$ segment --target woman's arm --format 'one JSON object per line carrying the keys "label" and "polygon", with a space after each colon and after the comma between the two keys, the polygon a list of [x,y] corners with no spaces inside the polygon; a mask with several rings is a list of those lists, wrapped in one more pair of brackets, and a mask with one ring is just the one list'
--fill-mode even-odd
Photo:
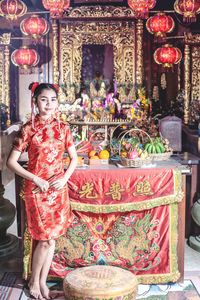
{"label": "woman's arm", "polygon": [[77,165],[77,153],[74,145],[71,146],[67,149],[69,150],[67,150],[70,157],[70,163],[66,171],[65,172],[63,177],[51,182],[50,181],[50,186],[53,187],[58,190],[62,189],[65,185],[74,171]]}
{"label": "woman's arm", "polygon": [[35,175],[30,172],[26,170],[20,165],[18,161],[20,157],[21,153],[20,151],[13,149],[10,154],[7,161],[7,167],[12,171],[18,175],[24,178],[25,179],[29,179],[27,180],[33,181]]}
{"label": "woman's arm", "polygon": [[18,175],[35,183],[43,192],[48,190],[49,186],[49,185],[48,181],[44,180],[43,179],[28,171],[21,166],[18,161],[21,154],[21,152],[17,150],[13,149],[10,154],[7,161],[7,167],[12,171]]}
{"label": "woman's arm", "polygon": [[70,163],[65,173],[64,178],[66,179],[66,183],[74,171],[77,165],[77,153],[74,145],[73,145],[69,147],[68,150],[67,149],[70,159]]}

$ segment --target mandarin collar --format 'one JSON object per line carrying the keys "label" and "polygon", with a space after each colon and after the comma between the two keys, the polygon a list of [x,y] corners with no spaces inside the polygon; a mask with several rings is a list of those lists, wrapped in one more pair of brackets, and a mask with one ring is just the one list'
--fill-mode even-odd
{"label": "mandarin collar", "polygon": [[51,116],[47,119],[44,120],[38,113],[35,117],[35,120],[36,124],[41,125],[39,124],[44,125],[46,125],[51,123],[55,120],[56,120],[55,116]]}

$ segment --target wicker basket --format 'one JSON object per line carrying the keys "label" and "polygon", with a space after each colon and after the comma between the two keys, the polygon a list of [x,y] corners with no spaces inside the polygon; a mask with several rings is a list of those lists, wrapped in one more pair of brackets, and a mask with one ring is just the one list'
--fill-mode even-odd
{"label": "wicker basket", "polygon": [[[107,134],[105,128],[98,128],[100,129],[96,129],[91,135],[89,139],[89,142],[93,145],[94,149],[99,149],[99,147],[103,146],[101,147],[107,146],[108,142],[107,138]],[[103,133],[105,135],[104,140],[100,140],[98,139],[94,140],[95,136],[100,133]]]}
{"label": "wicker basket", "polygon": [[[113,137],[115,132],[116,132],[116,130],[123,126],[126,126],[127,128],[127,123],[124,123],[122,122],[116,126],[111,132],[110,137],[110,146],[111,156],[114,156],[119,154],[119,146],[114,145],[113,141],[114,139]],[[127,130],[123,130],[125,131],[120,132],[117,138],[115,139],[117,140],[121,141],[120,140],[120,139],[125,132],[127,132]]]}
{"label": "wicker basket", "polygon": [[151,160],[158,161],[163,161],[167,160],[172,156],[173,152],[171,151],[169,152],[161,153],[157,153],[149,154],[149,156],[153,159]]}
{"label": "wicker basket", "polygon": [[121,163],[122,165],[127,167],[138,168],[144,166],[142,165],[150,164],[152,162],[152,158],[150,157],[148,157],[144,159],[139,158],[135,159],[121,158],[119,159],[121,159]]}
{"label": "wicker basket", "polygon": [[138,128],[134,128],[125,132],[122,137],[120,142],[119,149],[119,153],[121,162],[123,166],[136,168],[141,167],[146,164],[148,164],[152,162],[152,158],[150,155],[147,157],[143,159],[141,158],[132,159],[126,158],[121,157],[120,152],[121,154],[121,145],[123,140],[127,134],[134,133],[138,138],[138,134],[141,134],[141,138],[140,136],[141,142],[144,142],[145,137],[146,138],[150,141],[152,141],[150,136],[144,131]]}

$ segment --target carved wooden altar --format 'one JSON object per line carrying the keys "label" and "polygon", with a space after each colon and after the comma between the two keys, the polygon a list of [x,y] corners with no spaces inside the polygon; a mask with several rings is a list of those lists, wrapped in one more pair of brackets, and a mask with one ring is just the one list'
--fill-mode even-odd
{"label": "carved wooden altar", "polygon": [[[72,103],[75,99],[75,94],[80,87],[82,56],[82,45],[95,44],[101,45],[108,44],[113,45],[114,63],[114,76],[118,85],[130,84],[134,86],[143,82],[143,60],[142,49],[143,27],[143,21],[139,19],[136,23],[133,18],[133,14],[130,9],[123,7],[105,7],[96,6],[94,7],[84,7],[72,9],[67,12],[66,19],[61,20],[58,25],[54,20],[53,27],[53,78],[55,82],[66,85],[67,94],[67,101]],[[124,93],[124,89],[119,87],[119,94]],[[59,40],[59,51],[58,48],[58,38]]]}
{"label": "carved wooden altar", "polygon": [[[75,93],[80,86],[81,67],[82,59],[82,46],[91,44],[96,45],[113,44],[114,59],[114,76],[118,84],[125,84],[139,85],[143,84],[144,74],[143,50],[144,46],[143,35],[144,28],[143,20],[135,20],[133,11],[129,8],[125,7],[103,6],[82,6],[80,7],[70,8],[64,14],[63,19],[57,20],[52,20],[52,27],[50,41],[53,54],[52,63],[52,81],[66,86],[68,103],[74,101]],[[186,34],[183,40],[184,44],[184,73],[179,67],[179,80],[178,85],[183,82],[185,94],[184,103],[184,123],[188,125],[190,117],[190,105],[192,101],[200,98],[200,64],[199,62],[200,34]],[[11,34],[4,33],[0,38],[0,88],[1,102],[10,108],[10,54]],[[122,96],[124,89],[119,87],[118,91]]]}

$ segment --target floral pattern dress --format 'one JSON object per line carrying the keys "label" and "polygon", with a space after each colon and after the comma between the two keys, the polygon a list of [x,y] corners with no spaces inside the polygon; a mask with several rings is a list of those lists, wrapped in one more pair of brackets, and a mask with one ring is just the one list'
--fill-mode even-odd
{"label": "floral pattern dress", "polygon": [[[54,180],[64,174],[63,155],[68,148],[73,145],[73,138],[70,131],[69,125],[65,122],[59,121],[55,118],[51,118],[44,122],[38,115],[36,115],[33,128],[31,120],[23,125],[19,135],[14,142],[14,148],[22,152],[27,150],[29,159],[27,169],[32,173],[48,181]],[[67,185],[61,190],[56,190],[50,187],[47,192],[35,192],[37,187],[31,180],[25,180],[24,191],[25,203],[28,229],[33,239],[38,240],[44,240],[55,239],[65,233],[69,224],[70,212],[70,206],[69,202],[68,189]]]}

